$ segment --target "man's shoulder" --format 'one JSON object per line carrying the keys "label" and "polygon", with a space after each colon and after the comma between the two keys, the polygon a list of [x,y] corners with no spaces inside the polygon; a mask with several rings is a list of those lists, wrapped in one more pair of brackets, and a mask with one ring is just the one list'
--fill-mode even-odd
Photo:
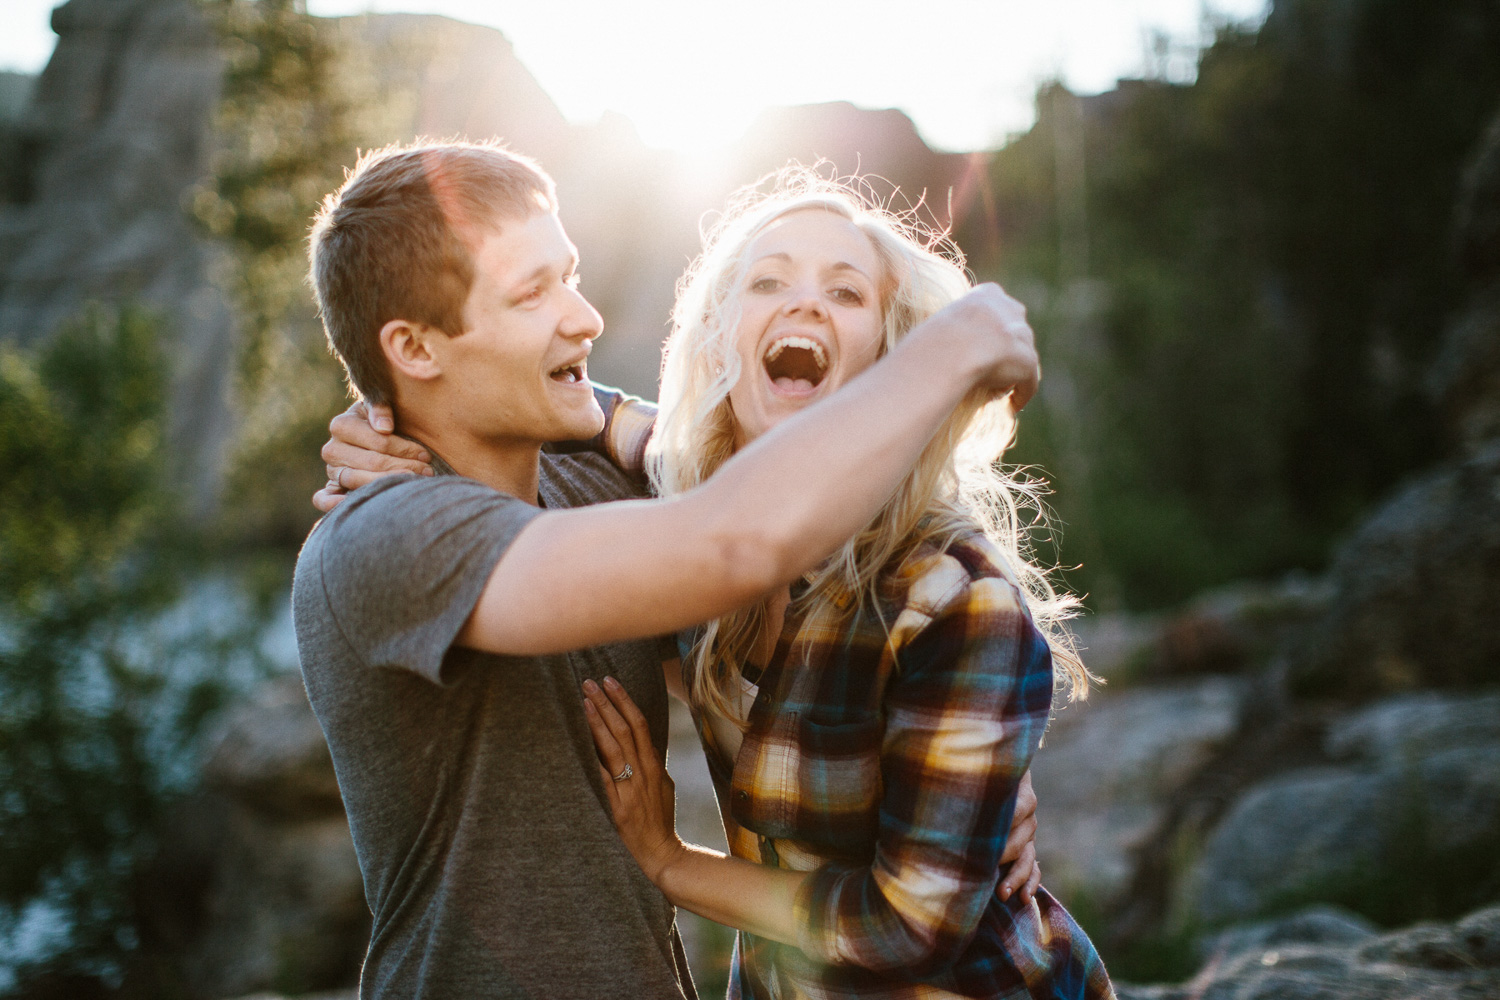
{"label": "man's shoulder", "polygon": [[494,548],[493,558],[540,509],[479,482],[457,476],[388,476],[357,490],[315,525],[299,553],[293,587],[294,608],[309,610],[325,602],[329,586],[358,582],[360,590],[411,589],[421,565],[434,559],[448,567],[437,572],[451,572],[456,549]]}
{"label": "man's shoulder", "polygon": [[539,488],[549,508],[572,508],[619,500],[647,498],[651,495],[644,477],[622,471],[602,455],[591,452],[541,455]]}

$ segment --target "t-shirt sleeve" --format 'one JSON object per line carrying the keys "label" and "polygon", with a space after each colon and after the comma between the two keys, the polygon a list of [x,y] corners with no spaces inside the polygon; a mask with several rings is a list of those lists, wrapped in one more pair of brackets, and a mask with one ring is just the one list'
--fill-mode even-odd
{"label": "t-shirt sleeve", "polygon": [[319,572],[329,614],[351,651],[366,667],[406,669],[441,685],[443,658],[472,611],[495,566],[519,532],[540,512],[537,508],[478,483],[456,477],[404,478],[381,490],[383,482],[354,493],[324,527],[329,533],[321,540]]}

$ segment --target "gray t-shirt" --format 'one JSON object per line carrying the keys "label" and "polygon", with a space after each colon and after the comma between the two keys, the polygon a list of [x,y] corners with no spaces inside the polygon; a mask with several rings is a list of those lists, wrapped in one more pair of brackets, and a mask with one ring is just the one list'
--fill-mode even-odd
{"label": "gray t-shirt", "polygon": [[[665,747],[667,707],[656,641],[619,642],[558,656],[504,657],[451,646],[503,552],[539,509],[468,479],[440,476],[387,478],[355,492],[313,530],[298,559],[293,598],[298,645],[308,694],[328,741],[351,826],[374,925],[359,992],[362,998],[577,998],[694,996],[668,902],[638,868],[613,829],[581,700],[583,679],[620,679],[650,721],[656,745]],[[562,507],[641,495],[640,487],[594,454],[542,457],[541,496],[547,506]],[[595,583],[585,565],[577,566],[577,601],[587,601]]]}

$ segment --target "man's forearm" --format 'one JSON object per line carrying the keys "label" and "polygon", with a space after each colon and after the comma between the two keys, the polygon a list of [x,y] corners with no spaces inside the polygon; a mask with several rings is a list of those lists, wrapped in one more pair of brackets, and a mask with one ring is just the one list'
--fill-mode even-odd
{"label": "man's forearm", "polygon": [[962,349],[962,339],[935,332],[908,337],[892,354],[821,403],[785,421],[741,451],[712,478],[682,499],[703,508],[706,520],[719,522],[725,531],[748,537],[776,560],[773,585],[782,584],[813,567],[869,521],[894,492],[932,436],[966,395],[976,390],[976,371]]}
{"label": "man's forearm", "polygon": [[824,559],[878,513],[944,420],[970,392],[998,392],[1018,384],[1029,394],[1037,376],[1035,355],[1021,306],[996,289],[962,300],[913,332],[891,354],[825,400],[782,423],[736,455],[707,482],[675,498],[651,502],[628,502],[543,514],[522,530],[497,566],[459,640],[463,644],[502,653],[534,655],[665,633],[723,615],[798,577]]}

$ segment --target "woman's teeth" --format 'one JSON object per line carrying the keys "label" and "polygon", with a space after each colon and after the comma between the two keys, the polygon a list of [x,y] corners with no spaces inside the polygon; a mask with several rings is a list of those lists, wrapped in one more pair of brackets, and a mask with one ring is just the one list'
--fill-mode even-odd
{"label": "woman's teeth", "polygon": [[778,339],[772,343],[763,361],[763,367],[775,385],[784,390],[806,392],[820,384],[828,368],[827,355],[821,344],[809,338],[798,336],[790,336]]}
{"label": "woman's teeth", "polygon": [[799,348],[812,352],[816,364],[819,370],[825,370],[827,366],[826,354],[821,344],[809,338],[797,336],[790,336],[781,338],[773,342],[767,354],[765,359],[768,364],[774,361],[788,348]]}
{"label": "woman's teeth", "polygon": [[558,369],[550,373],[550,378],[556,381],[567,383],[575,383],[582,380],[583,376],[581,368],[576,365],[569,365]]}

